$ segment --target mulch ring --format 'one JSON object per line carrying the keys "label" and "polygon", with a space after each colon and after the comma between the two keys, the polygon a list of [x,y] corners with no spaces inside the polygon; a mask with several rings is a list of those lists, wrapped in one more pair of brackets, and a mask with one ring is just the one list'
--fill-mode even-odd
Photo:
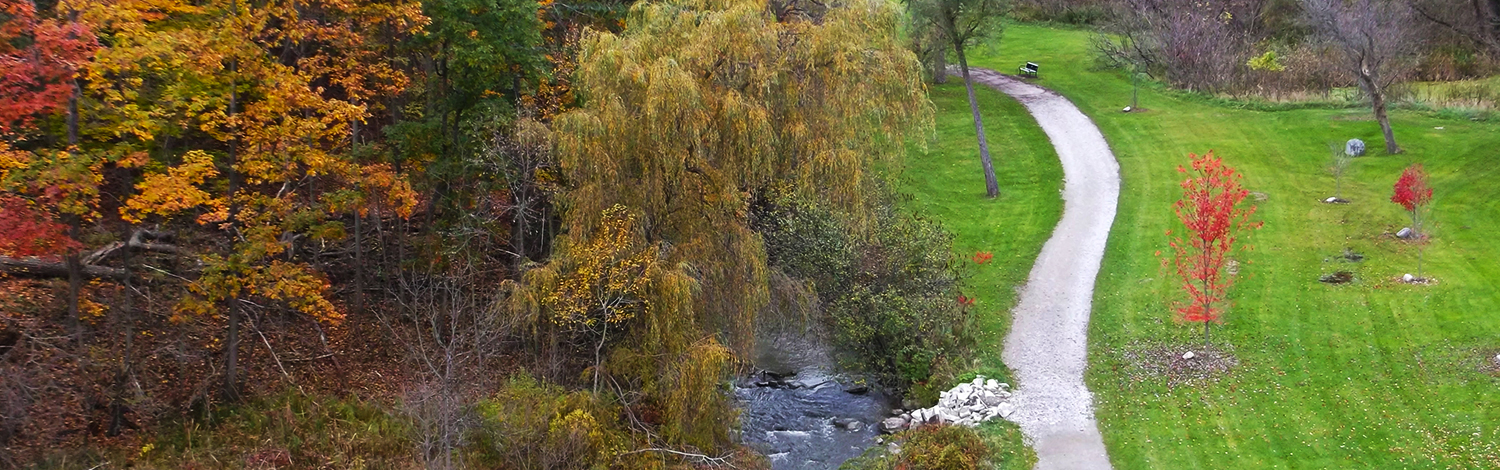
{"label": "mulch ring", "polygon": [[1491,348],[1489,349],[1484,349],[1480,351],[1480,363],[1478,369],[1482,372],[1493,376],[1500,377],[1500,348]]}
{"label": "mulch ring", "polygon": [[1138,343],[1129,345],[1122,354],[1122,359],[1130,366],[1132,379],[1139,381],[1157,378],[1165,378],[1169,386],[1174,386],[1213,380],[1226,375],[1240,364],[1233,351],[1233,346],[1216,344],[1206,347],[1201,344],[1175,344],[1171,345]]}
{"label": "mulch ring", "polygon": [[1326,274],[1319,278],[1320,282],[1332,284],[1340,284],[1352,282],[1354,278],[1353,272],[1348,271],[1337,271],[1337,272]]}

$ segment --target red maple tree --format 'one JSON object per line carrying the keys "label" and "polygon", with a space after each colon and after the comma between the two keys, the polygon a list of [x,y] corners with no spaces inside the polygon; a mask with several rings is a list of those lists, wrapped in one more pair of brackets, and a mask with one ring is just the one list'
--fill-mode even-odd
{"label": "red maple tree", "polygon": [[54,221],[52,217],[36,209],[23,198],[0,194],[0,256],[19,257],[55,257],[60,254],[78,248],[79,244],[67,236],[67,226]]}
{"label": "red maple tree", "polygon": [[[1412,221],[1410,239],[1420,243],[1426,239],[1426,235],[1423,225],[1424,221],[1421,215],[1424,209],[1431,200],[1434,190],[1429,186],[1426,174],[1421,163],[1414,163],[1405,169],[1394,185],[1391,201],[1400,205],[1409,213]],[[1417,270],[1417,278],[1422,278],[1422,262],[1426,246],[1419,244],[1419,256]]]}
{"label": "red maple tree", "polygon": [[1203,323],[1205,347],[1209,344],[1209,324],[1221,317],[1225,298],[1235,276],[1225,273],[1229,255],[1235,248],[1240,230],[1259,228],[1262,223],[1248,221],[1256,207],[1239,207],[1249,192],[1241,186],[1242,176],[1210,151],[1200,156],[1190,154],[1192,169],[1178,167],[1179,172],[1190,175],[1180,184],[1184,194],[1173,206],[1176,215],[1186,228],[1187,236],[1174,238],[1170,243],[1175,252],[1173,260],[1183,288],[1188,294],[1188,302],[1178,305],[1175,310],[1180,320]]}
{"label": "red maple tree", "polygon": [[1410,214],[1412,221],[1413,238],[1418,238],[1422,235],[1420,212],[1431,200],[1433,193],[1432,189],[1428,184],[1426,174],[1421,163],[1416,163],[1407,167],[1398,179],[1394,186],[1391,201],[1400,205]]}
{"label": "red maple tree", "polygon": [[16,126],[25,126],[37,116],[63,109],[75,89],[75,79],[79,66],[87,60],[100,45],[87,26],[79,22],[39,18],[32,0],[0,0],[0,49],[0,134],[12,133]]}

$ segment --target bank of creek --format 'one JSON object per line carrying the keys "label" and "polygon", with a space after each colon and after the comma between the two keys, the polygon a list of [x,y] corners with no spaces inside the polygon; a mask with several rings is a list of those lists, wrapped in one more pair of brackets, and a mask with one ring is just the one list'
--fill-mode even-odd
{"label": "bank of creek", "polygon": [[736,386],[736,394],[742,407],[740,419],[742,442],[768,456],[774,470],[818,469],[835,469],[846,460],[859,455],[866,449],[876,444],[881,421],[889,416],[892,402],[877,389],[861,386],[860,376],[839,370],[823,335],[796,327],[787,327],[774,332],[761,332],[754,361],[755,373],[739,380]]}

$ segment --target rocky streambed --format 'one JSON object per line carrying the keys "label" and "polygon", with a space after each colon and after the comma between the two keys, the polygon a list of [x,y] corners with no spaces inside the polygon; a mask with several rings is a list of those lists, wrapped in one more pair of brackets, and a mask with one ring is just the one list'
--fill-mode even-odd
{"label": "rocky streambed", "polygon": [[740,383],[735,392],[742,406],[740,420],[742,441],[767,456],[775,470],[810,469],[835,469],[846,460],[859,455],[866,449],[878,443],[881,421],[890,415],[889,400],[884,394],[859,385],[853,377],[818,369],[778,372],[762,371]]}
{"label": "rocky streambed", "polygon": [[905,410],[894,408],[897,400],[866,384],[864,377],[838,368],[825,336],[815,328],[794,325],[761,330],[754,359],[755,371],[736,382],[735,394],[741,406],[740,437],[742,442],[768,456],[774,470],[813,470],[836,469],[845,461],[882,442],[881,435],[929,422],[974,426],[989,420],[1006,417],[1014,412],[1009,385],[982,376],[942,393],[938,404],[929,408]]}
{"label": "rocky streambed", "polygon": [[740,436],[742,442],[768,456],[774,470],[807,469],[811,470],[836,469],[846,460],[859,455],[879,442],[881,422],[891,414],[891,400],[879,390],[866,386],[862,377],[841,369],[833,357],[826,333],[814,322],[805,322],[798,318],[773,319],[762,325],[757,335],[757,348],[753,358],[754,372],[737,381],[735,392],[741,407]]}

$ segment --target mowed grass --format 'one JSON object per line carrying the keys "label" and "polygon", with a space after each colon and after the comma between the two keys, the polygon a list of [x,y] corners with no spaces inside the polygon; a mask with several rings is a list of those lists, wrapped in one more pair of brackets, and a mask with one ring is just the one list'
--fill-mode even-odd
{"label": "mowed grass", "polygon": [[[912,197],[908,206],[942,223],[954,236],[954,247],[970,275],[964,295],[978,299],[972,309],[976,319],[978,348],[974,370],[989,377],[1008,378],[1008,373],[1000,360],[1001,347],[1010,322],[1010,310],[1016,302],[1017,288],[1024,284],[1038,253],[1061,216],[1062,169],[1052,146],[1034,120],[1019,103],[992,89],[975,85],[1001,193],[996,199],[987,198],[974,128],[962,79],[953,76],[947,84],[930,86],[929,95],[936,108],[936,134],[925,150],[916,149],[907,157],[901,190]],[[991,252],[993,260],[981,265],[969,260],[978,252]]]}
{"label": "mowed grass", "polygon": [[[1141,89],[1142,113],[1120,113],[1130,98],[1130,80],[1119,72],[1093,70],[1087,33],[1014,24],[993,53],[978,52],[974,64],[1008,72],[1029,59],[1042,65],[1039,84],[1063,93],[1097,122],[1122,164],[1123,192],[1094,299],[1088,379],[1109,453],[1117,468],[1500,468],[1500,378],[1482,369],[1500,350],[1500,169],[1500,125],[1395,111],[1393,125],[1404,155],[1384,155],[1378,127],[1365,109],[1308,109],[1268,112],[1240,109],[1178,94]],[[1266,225],[1247,238],[1254,249],[1237,256],[1242,265],[1225,323],[1214,327],[1214,342],[1231,344],[1240,365],[1214,380],[1178,384],[1146,371],[1129,353],[1160,344],[1183,352],[1201,343],[1201,328],[1173,322],[1170,306],[1181,294],[1156,253],[1168,251],[1167,229],[1179,229],[1170,206],[1180,195],[1178,166],[1188,164],[1188,153],[1212,150],[1244,173],[1247,189],[1265,194],[1255,217]],[[1410,162],[1422,162],[1432,176],[1434,239],[1426,251],[1425,274],[1436,279],[1435,285],[1411,286],[1395,280],[1416,269],[1417,248],[1389,237],[1409,219],[1389,198],[1397,174]],[[1320,204],[1333,190],[1326,143],[1355,137],[1366,141],[1372,153],[1355,161],[1344,179],[1343,195],[1352,205]],[[947,219],[968,248],[979,228],[958,221],[985,223],[972,205],[958,205]],[[1340,286],[1318,283],[1319,275],[1339,270],[1354,271],[1356,282]],[[1003,238],[1013,219],[1000,217],[984,238]],[[1368,257],[1362,263],[1335,260],[1347,247]],[[935,205],[961,202],[956,195],[929,199]],[[1054,203],[1046,197],[1040,211],[1052,215]]]}
{"label": "mowed grass", "polygon": [[[982,85],[976,88],[1001,192],[999,198],[987,199],[975,133],[962,80],[954,76],[948,84],[931,86],[928,93],[936,108],[936,132],[926,149],[914,149],[908,157],[901,178],[902,192],[911,196],[908,207],[938,221],[954,235],[954,247],[970,274],[964,294],[977,299],[973,309],[977,347],[974,364],[958,379],[967,380],[978,374],[1009,381],[1009,372],[1000,360],[1004,337],[1010,325],[1010,311],[1038,253],[1061,216],[1062,203],[1059,192],[1062,182],[1062,169],[1049,140],[1019,103]],[[998,419],[981,426],[979,430],[996,451],[1002,469],[1029,469],[1035,462],[1034,452],[1024,446],[1018,426]],[[967,260],[979,252],[990,252],[994,258],[981,266]],[[953,384],[934,384],[942,388]]]}

